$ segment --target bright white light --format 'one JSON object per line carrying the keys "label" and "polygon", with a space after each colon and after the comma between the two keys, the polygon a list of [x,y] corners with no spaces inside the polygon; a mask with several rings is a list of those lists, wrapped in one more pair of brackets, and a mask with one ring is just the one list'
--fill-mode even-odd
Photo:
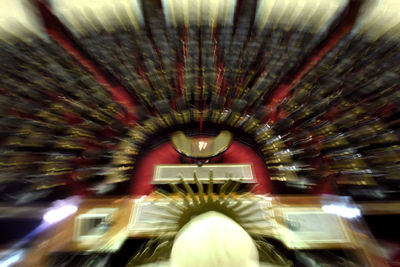
{"label": "bright white light", "polygon": [[201,141],[199,141],[199,149],[200,151],[206,148],[207,144],[207,142]]}
{"label": "bright white light", "polygon": [[11,255],[3,260],[0,261],[0,267],[7,267],[12,265],[20,260],[23,254],[23,251],[19,251]]}
{"label": "bright white light", "polygon": [[263,195],[257,194],[256,195],[256,196],[263,199],[267,201],[271,201],[274,199],[272,197],[268,197]]}
{"label": "bright white light", "polygon": [[140,198],[136,199],[135,198],[135,203],[137,203],[142,201],[148,196],[146,195],[142,195]]}
{"label": "bright white light", "polygon": [[329,205],[323,205],[322,208],[324,212],[336,214],[342,217],[348,218],[352,218],[359,217],[361,214],[360,210],[357,208],[352,208],[341,205],[337,205],[331,204]]}
{"label": "bright white light", "polygon": [[70,215],[74,213],[78,210],[78,207],[75,205],[69,204],[65,204],[67,205],[62,205],[58,207],[55,207],[46,212],[43,217],[44,221],[50,224],[52,224],[60,221],[64,219]]}

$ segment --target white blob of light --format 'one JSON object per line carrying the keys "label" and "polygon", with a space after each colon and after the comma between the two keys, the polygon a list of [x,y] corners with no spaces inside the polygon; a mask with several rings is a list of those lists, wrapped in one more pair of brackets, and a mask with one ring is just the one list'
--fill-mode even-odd
{"label": "white blob of light", "polygon": [[135,203],[138,203],[143,201],[147,196],[148,195],[142,195],[142,196],[134,200]]}
{"label": "white blob of light", "polygon": [[2,260],[0,260],[0,267],[6,267],[11,266],[19,261],[22,257],[24,252],[21,250],[16,252],[15,252],[10,255],[4,259]]}
{"label": "white blob of light", "polygon": [[201,151],[205,149],[207,145],[207,142],[201,141],[200,140],[198,146],[199,144],[199,150]]}
{"label": "white blob of light", "polygon": [[273,199],[274,198],[270,197],[264,195],[256,194],[255,196],[263,199],[267,201],[272,201]]}
{"label": "white blob of light", "polygon": [[361,216],[361,212],[358,208],[354,208],[343,205],[338,205],[330,204],[328,205],[323,205],[322,208],[324,212],[328,213],[332,213],[338,215],[342,217],[352,219],[350,218],[355,218]]}
{"label": "white blob of light", "polygon": [[71,204],[64,204],[66,205],[61,205],[57,207],[52,208],[44,214],[43,219],[46,223],[51,224],[57,223],[58,222],[62,220],[75,213],[78,209],[79,208],[75,205]]}

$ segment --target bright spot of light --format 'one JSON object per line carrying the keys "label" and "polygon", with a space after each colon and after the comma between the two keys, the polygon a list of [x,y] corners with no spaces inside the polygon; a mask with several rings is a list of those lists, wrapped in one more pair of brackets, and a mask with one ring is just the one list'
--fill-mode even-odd
{"label": "bright spot of light", "polygon": [[142,195],[140,198],[136,199],[135,198],[135,203],[143,201],[147,196],[148,195]]}
{"label": "bright spot of light", "polygon": [[62,205],[58,207],[55,207],[46,212],[43,217],[44,221],[50,224],[52,224],[60,221],[64,219],[70,215],[74,213],[78,210],[78,207],[75,205],[69,204],[65,204],[67,205]]}
{"label": "bright spot of light", "polygon": [[349,218],[355,218],[361,216],[361,213],[359,209],[357,208],[353,208],[347,207],[343,205],[337,205],[332,204],[328,205],[323,205],[322,207],[323,211],[327,213],[331,213],[336,214],[342,217]]}
{"label": "bright spot of light", "polygon": [[256,194],[256,196],[263,199],[267,201],[271,201],[274,199],[272,197],[268,197],[264,195]]}
{"label": "bright spot of light", "polygon": [[12,265],[20,260],[23,254],[23,251],[18,251],[14,253],[2,260],[0,260],[0,267],[7,267]]}
{"label": "bright spot of light", "polygon": [[199,141],[199,149],[200,151],[206,148],[207,144],[207,142],[201,141]]}

